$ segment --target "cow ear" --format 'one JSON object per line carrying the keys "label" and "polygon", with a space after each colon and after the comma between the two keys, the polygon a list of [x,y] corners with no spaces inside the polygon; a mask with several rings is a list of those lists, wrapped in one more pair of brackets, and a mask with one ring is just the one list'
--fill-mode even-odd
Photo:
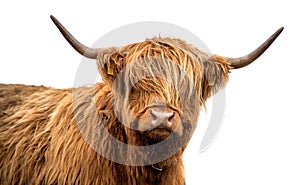
{"label": "cow ear", "polygon": [[111,86],[113,83],[116,77],[123,68],[124,66],[124,57],[125,57],[122,53],[121,54],[117,48],[108,48],[101,51],[100,51],[97,57],[97,66],[100,73],[104,82],[109,85]]}
{"label": "cow ear", "polygon": [[213,55],[207,59],[204,63],[204,70],[203,93],[203,97],[205,100],[225,86],[228,80],[228,76],[230,68],[231,68],[229,64],[224,58],[217,55]]}

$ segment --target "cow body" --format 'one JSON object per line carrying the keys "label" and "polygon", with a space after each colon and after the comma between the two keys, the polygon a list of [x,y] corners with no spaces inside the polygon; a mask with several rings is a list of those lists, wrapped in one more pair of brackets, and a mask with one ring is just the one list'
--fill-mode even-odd
{"label": "cow body", "polygon": [[[104,158],[91,148],[82,137],[78,128],[78,124],[74,118],[74,108],[72,104],[72,89],[57,89],[40,86],[10,85],[0,84],[0,147],[0,180],[1,184],[164,184],[160,179],[169,179],[164,183],[171,184],[183,184],[184,180],[183,176],[175,176],[171,174],[183,174],[182,156],[176,156],[172,160],[176,161],[175,165],[169,167],[162,172],[156,170],[150,166],[143,166],[137,167],[118,164]],[[95,87],[82,87],[84,99],[88,99],[93,96],[96,88],[101,100],[97,106],[102,107],[106,107],[105,111],[108,111],[107,107],[111,107],[108,103],[106,96],[111,96],[103,84],[96,84]],[[90,106],[89,101],[80,105],[80,111],[83,111]],[[120,141],[126,135],[120,136],[118,132]],[[100,109],[99,112],[104,111]]]}

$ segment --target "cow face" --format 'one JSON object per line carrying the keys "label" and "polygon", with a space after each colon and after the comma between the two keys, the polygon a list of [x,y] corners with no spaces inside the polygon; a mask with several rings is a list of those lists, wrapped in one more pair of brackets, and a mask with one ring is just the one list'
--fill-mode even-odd
{"label": "cow face", "polygon": [[127,126],[130,130],[144,135],[147,141],[152,144],[165,139],[172,134],[176,135],[180,138],[189,138],[196,125],[198,115],[201,106],[210,95],[215,92],[227,82],[230,66],[222,57],[212,56],[211,57],[183,41],[178,39],[164,38],[154,38],[141,42],[132,44],[118,49],[116,48],[102,49],[98,56],[97,61],[98,67],[104,81],[112,89],[114,106],[115,113],[120,121]]}

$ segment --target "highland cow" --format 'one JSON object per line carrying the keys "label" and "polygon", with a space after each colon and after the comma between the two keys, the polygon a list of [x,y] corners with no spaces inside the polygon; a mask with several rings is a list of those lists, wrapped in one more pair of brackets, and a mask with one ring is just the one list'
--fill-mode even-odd
{"label": "highland cow", "polygon": [[227,83],[230,70],[246,66],[255,60],[268,48],[281,32],[283,27],[275,33],[257,49],[248,55],[238,58],[228,58],[203,52],[182,40],[173,38],[165,38],[157,37],[118,48],[95,49],[87,47],[78,42],[52,15],[51,18],[63,35],[76,51],[88,58],[97,59],[97,65],[103,81],[92,86],[64,89],[58,89],[41,86],[32,86],[0,84],[0,184],[100,184],[104,185],[113,184],[138,184],[183,185],[185,181],[182,155],[193,133],[201,107],[205,106],[205,101]]}

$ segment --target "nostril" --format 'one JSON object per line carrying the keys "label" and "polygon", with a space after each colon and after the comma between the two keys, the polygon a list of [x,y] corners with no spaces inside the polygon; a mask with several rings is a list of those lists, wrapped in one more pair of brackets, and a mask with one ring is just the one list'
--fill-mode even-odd
{"label": "nostril", "polygon": [[150,116],[151,120],[155,121],[156,119],[157,121],[157,117],[153,111],[154,110],[150,110]]}
{"label": "nostril", "polygon": [[175,116],[175,112],[172,112],[172,113],[168,119],[169,122],[172,122],[174,120]]}

